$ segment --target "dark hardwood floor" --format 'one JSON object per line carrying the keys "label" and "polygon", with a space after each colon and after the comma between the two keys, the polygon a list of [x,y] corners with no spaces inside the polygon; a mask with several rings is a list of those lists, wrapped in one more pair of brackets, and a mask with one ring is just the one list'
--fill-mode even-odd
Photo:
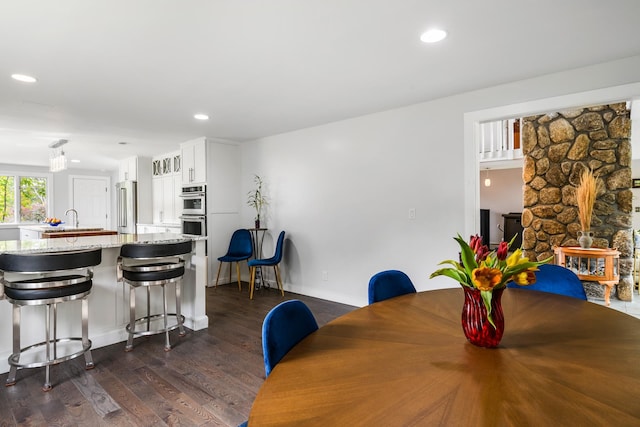
{"label": "dark hardwood floor", "polygon": [[[124,342],[92,350],[95,368],[89,371],[84,371],[84,358],[80,357],[51,367],[53,389],[48,392],[41,391],[45,368],[18,370],[16,386],[0,388],[0,426],[20,425],[53,426],[235,426],[247,419],[253,401],[265,377],[261,344],[261,324],[266,313],[283,299],[275,289],[258,290],[253,301],[249,300],[246,282],[240,294],[236,283],[207,289],[207,313],[209,317],[209,329],[189,333],[180,339],[174,330],[171,335],[173,349],[169,352],[163,352],[163,335],[136,338],[133,352],[124,353]],[[310,307],[320,326],[337,317],[354,309],[354,307],[286,292],[284,299],[301,299]],[[2,374],[0,380],[3,385],[8,374]]]}

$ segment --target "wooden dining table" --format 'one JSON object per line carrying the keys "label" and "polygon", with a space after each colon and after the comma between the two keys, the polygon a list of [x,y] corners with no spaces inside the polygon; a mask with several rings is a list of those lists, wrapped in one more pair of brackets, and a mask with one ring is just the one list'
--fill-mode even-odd
{"label": "wooden dining table", "polygon": [[327,324],[301,341],[276,366],[261,387],[251,409],[248,426],[409,426],[413,425],[478,426],[566,426],[571,425],[640,426],[640,319],[594,303],[548,293],[508,288],[502,298],[506,329],[500,345],[495,349],[479,348],[467,342],[461,327],[463,289],[457,288],[408,294],[357,309]]}

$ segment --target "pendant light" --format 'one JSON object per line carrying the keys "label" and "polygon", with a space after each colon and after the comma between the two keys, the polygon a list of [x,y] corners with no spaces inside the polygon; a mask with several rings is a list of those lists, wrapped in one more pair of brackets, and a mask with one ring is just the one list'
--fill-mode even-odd
{"label": "pendant light", "polygon": [[67,159],[63,150],[62,146],[66,144],[69,140],[61,139],[50,144],[49,147],[51,149],[50,158],[50,172],[58,172],[67,169]]}
{"label": "pendant light", "polygon": [[489,177],[489,168],[487,168],[484,182],[485,187],[490,187],[491,185],[491,179]]}

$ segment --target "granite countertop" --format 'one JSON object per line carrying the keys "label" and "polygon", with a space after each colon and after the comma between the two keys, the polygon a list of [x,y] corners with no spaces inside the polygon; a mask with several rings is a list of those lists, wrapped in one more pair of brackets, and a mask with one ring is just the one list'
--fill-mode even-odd
{"label": "granite countertop", "polygon": [[201,240],[206,240],[205,236],[180,235],[173,233],[151,233],[149,234],[124,234],[101,236],[58,238],[54,239],[22,240],[0,241],[0,253],[25,253],[56,252],[96,248],[110,248],[119,247],[124,244],[133,243],[169,243],[190,240],[196,241]]}

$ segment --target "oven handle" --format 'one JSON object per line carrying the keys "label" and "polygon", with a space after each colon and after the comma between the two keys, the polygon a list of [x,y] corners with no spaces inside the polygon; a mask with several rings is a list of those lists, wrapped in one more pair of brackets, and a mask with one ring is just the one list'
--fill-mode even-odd
{"label": "oven handle", "polygon": [[194,192],[192,193],[181,193],[179,196],[179,197],[184,198],[198,198],[203,197],[207,194],[204,192]]}
{"label": "oven handle", "polygon": [[178,217],[180,218],[178,219],[185,220],[198,220],[203,221],[201,220],[206,220],[206,216],[202,215],[183,215]]}

